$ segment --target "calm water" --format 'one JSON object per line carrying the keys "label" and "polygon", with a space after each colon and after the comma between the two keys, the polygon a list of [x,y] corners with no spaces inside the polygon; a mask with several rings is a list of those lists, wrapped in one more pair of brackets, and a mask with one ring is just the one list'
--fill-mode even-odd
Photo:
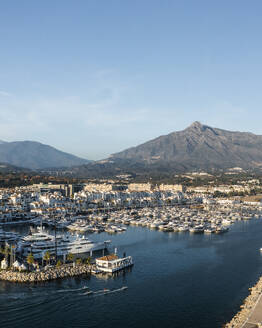
{"label": "calm water", "polygon": [[[238,310],[243,300],[248,294],[248,288],[254,284],[262,273],[262,258],[258,249],[262,246],[262,220],[253,220],[249,222],[240,222],[231,227],[231,231],[223,235],[192,235],[188,233],[167,233],[149,230],[145,228],[129,227],[126,233],[109,237],[113,245],[117,246],[120,254],[125,251],[128,255],[132,255],[136,265],[130,271],[113,278],[84,277],[40,284],[22,285],[0,282],[0,327],[8,328],[39,327],[71,328],[86,327],[154,327],[213,328],[220,327],[232,317]],[[111,293],[106,295],[98,293],[104,288],[117,289],[123,286],[128,286],[128,290]],[[104,234],[94,235],[89,236],[94,240],[108,240],[108,235]],[[91,290],[98,292],[92,295],[85,295],[87,285]]]}

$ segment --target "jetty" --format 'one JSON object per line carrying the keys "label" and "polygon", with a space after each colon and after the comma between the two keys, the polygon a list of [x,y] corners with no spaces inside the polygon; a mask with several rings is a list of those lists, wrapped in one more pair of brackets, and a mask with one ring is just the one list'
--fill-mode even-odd
{"label": "jetty", "polygon": [[92,265],[82,264],[73,266],[73,265],[64,264],[58,267],[51,267],[45,270],[42,270],[30,272],[21,272],[9,270],[0,270],[0,280],[12,282],[23,283],[42,282],[47,281],[69,277],[78,276],[84,274],[90,274],[92,269]]}
{"label": "jetty", "polygon": [[225,325],[225,328],[262,328],[262,276],[254,287],[250,288],[250,293],[248,297],[244,301],[243,305],[241,305],[241,309],[233,318],[230,322]]}

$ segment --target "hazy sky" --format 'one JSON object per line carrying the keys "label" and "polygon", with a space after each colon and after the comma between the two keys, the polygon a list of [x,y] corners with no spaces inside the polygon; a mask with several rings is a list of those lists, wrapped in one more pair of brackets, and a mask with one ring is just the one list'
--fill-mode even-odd
{"label": "hazy sky", "polygon": [[171,0],[50,0],[38,1],[0,0],[0,138],[7,141],[20,140],[36,140],[89,159],[102,159],[110,154],[138,144],[163,134],[183,129],[196,120],[209,125],[226,129],[248,131],[262,135],[262,1],[222,0]]}

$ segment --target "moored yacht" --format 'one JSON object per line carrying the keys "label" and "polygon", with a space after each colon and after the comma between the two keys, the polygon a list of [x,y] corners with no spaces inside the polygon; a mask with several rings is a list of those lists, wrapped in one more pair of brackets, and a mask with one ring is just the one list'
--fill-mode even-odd
{"label": "moored yacht", "polygon": [[192,233],[203,233],[204,231],[204,230],[203,226],[196,226],[191,228],[188,230]]}
{"label": "moored yacht", "polygon": [[34,233],[23,238],[19,246],[22,253],[25,256],[32,253],[35,259],[40,259],[44,256],[45,252],[49,251],[51,255],[55,255],[55,253],[59,256],[63,256],[69,253],[76,255],[86,253],[91,253],[95,251],[106,249],[110,241],[100,242],[94,242],[83,236],[82,238],[78,237],[66,236],[58,235],[56,237],[45,232],[41,231],[40,232]]}

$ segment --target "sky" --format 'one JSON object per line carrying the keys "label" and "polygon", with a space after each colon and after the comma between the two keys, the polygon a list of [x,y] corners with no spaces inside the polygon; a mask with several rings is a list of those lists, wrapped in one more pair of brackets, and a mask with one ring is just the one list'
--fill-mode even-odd
{"label": "sky", "polygon": [[230,130],[245,131],[262,134],[262,67],[261,63],[262,53],[262,12],[262,0],[222,0],[70,0],[48,0],[42,1],[0,0],[0,139],[5,141],[32,140],[51,145],[61,150],[89,159],[96,160],[170,132],[182,130],[195,121],[212,126]]}

